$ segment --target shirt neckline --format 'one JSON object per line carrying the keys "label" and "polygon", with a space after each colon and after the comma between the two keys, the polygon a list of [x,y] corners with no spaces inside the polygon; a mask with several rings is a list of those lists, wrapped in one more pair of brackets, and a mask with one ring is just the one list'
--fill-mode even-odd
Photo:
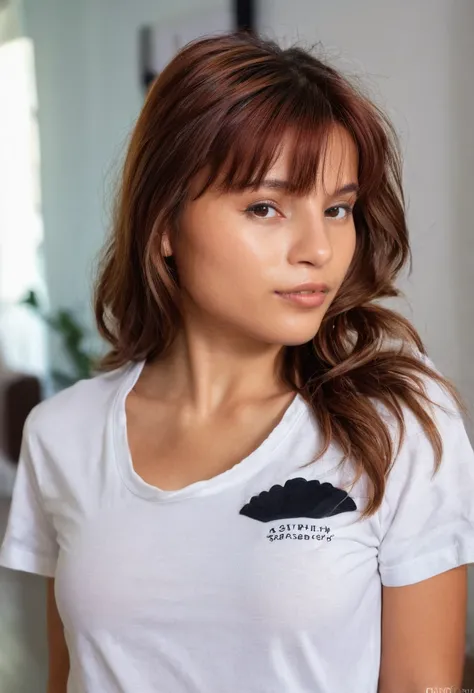
{"label": "shirt neckline", "polygon": [[127,396],[135,385],[146,363],[142,361],[130,365],[117,391],[112,408],[112,431],[115,459],[124,484],[133,494],[147,500],[166,502],[177,501],[192,497],[212,494],[249,479],[272,462],[275,453],[294,428],[304,413],[308,411],[308,405],[302,396],[297,393],[280,420],[260,446],[243,459],[227,470],[209,479],[195,482],[177,490],[171,491],[164,490],[145,481],[134,469],[128,441],[126,412],[125,405]]}

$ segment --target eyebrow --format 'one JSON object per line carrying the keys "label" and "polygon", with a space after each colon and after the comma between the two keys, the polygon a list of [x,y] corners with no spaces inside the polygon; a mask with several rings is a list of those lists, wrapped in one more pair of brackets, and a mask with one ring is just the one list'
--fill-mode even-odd
{"label": "eyebrow", "polygon": [[[284,190],[288,191],[292,189],[292,185],[287,181],[280,179],[267,179],[262,181],[261,185],[259,187],[263,188]],[[358,184],[354,182],[351,182],[346,184],[334,191],[331,195],[331,197],[335,197],[346,194],[354,193],[358,193],[360,188]]]}

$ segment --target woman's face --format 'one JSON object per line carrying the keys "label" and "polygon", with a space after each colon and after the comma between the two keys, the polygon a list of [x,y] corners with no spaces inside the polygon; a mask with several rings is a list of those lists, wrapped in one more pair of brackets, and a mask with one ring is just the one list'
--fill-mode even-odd
{"label": "woman's face", "polygon": [[[305,196],[290,195],[284,186],[288,178],[287,153],[284,149],[259,190],[234,193],[224,193],[211,189],[198,199],[189,203],[182,214],[179,234],[171,246],[179,274],[184,315],[197,317],[212,327],[260,342],[284,346],[304,344],[314,337],[347,272],[355,249],[356,237],[352,208],[356,200],[358,160],[356,148],[351,138],[341,127],[332,132],[324,162],[324,169],[311,193]],[[311,294],[294,294],[308,283],[313,284]]]}

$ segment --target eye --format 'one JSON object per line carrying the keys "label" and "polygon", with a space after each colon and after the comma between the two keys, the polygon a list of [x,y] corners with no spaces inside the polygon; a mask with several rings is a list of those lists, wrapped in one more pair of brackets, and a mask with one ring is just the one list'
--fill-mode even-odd
{"label": "eye", "polygon": [[261,219],[265,219],[274,218],[278,216],[278,212],[274,206],[269,203],[259,203],[251,205],[247,208],[246,213]]}
{"label": "eye", "polygon": [[325,215],[330,218],[336,220],[343,220],[348,218],[352,213],[352,207],[349,205],[337,205],[327,209],[325,212]]}

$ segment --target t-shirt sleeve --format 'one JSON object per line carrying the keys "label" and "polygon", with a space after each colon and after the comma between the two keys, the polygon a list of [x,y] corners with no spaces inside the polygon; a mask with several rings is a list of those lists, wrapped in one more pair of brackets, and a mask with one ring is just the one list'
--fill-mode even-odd
{"label": "t-shirt sleeve", "polygon": [[439,386],[431,385],[428,390],[429,397],[437,404],[433,409],[434,420],[442,439],[443,451],[440,468],[435,472],[435,457],[431,444],[419,425],[413,421],[408,425],[405,441],[388,478],[385,496],[380,512],[381,541],[379,547],[379,568],[382,584],[386,586],[401,586],[415,583],[462,565],[474,562],[474,456],[461,415],[449,396]]}
{"label": "t-shirt sleeve", "polygon": [[23,435],[22,445],[5,537],[0,552],[0,565],[16,570],[24,571],[50,577],[54,577],[58,551],[56,535],[51,519],[46,513],[38,482],[37,469],[41,462],[41,455],[27,421]]}

